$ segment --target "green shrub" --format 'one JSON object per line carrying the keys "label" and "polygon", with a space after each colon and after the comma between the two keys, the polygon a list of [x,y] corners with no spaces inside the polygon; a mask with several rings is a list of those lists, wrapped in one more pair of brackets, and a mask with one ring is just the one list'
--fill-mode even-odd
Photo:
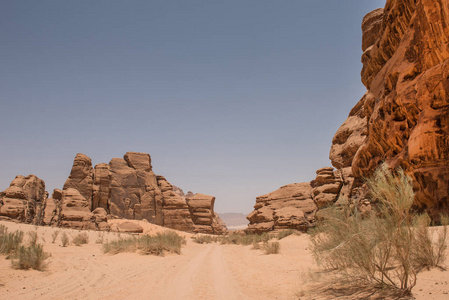
{"label": "green shrub", "polygon": [[270,254],[278,254],[280,250],[280,246],[279,242],[275,241],[276,242],[270,242],[264,243],[264,247],[265,254],[269,255]]}
{"label": "green shrub", "polygon": [[17,260],[12,260],[12,264],[13,268],[28,270],[29,268],[41,271],[46,267],[45,261],[50,255],[43,250],[43,246],[39,244],[32,244],[28,246],[20,246],[15,256]]}
{"label": "green shrub", "polygon": [[89,238],[88,234],[84,232],[85,233],[80,233],[73,238],[72,243],[77,246],[81,246],[83,244],[88,244],[89,240]]}
{"label": "green shrub", "polygon": [[[425,265],[437,265],[441,263],[445,247],[446,229],[440,237],[436,245],[429,236],[427,223],[416,226],[417,222],[413,222],[413,217],[410,210],[414,196],[411,179],[400,169],[395,173],[389,172],[388,165],[384,164],[376,170],[373,177],[366,182],[376,206],[376,212],[362,217],[358,211],[347,206],[340,209],[332,207],[322,211],[324,219],[312,233],[313,252],[317,261],[327,268],[345,271],[347,275],[374,284],[396,288],[400,290],[405,294],[409,294],[416,282],[417,272]],[[426,256],[435,257],[428,260]]]}
{"label": "green shrub", "polygon": [[271,238],[267,232],[260,234],[235,234],[235,233],[225,236],[219,238],[221,244],[229,244],[246,245],[250,245],[255,243],[266,242]]}
{"label": "green shrub", "polygon": [[10,233],[9,233],[7,229],[4,225],[0,225],[0,254],[10,254],[18,250],[21,243],[22,243],[23,237],[23,232],[21,231],[17,231]]}
{"label": "green shrub", "polygon": [[68,235],[64,232],[61,237],[62,246],[65,247],[69,244],[69,239]]}
{"label": "green shrub", "polygon": [[122,252],[133,252],[138,251],[143,254],[151,254],[163,256],[165,252],[175,253],[180,254],[182,245],[184,242],[184,238],[180,236],[176,233],[171,231],[167,231],[163,233],[158,233],[154,236],[144,235],[136,237],[121,238],[117,240],[105,243],[103,246],[103,252],[114,254]]}

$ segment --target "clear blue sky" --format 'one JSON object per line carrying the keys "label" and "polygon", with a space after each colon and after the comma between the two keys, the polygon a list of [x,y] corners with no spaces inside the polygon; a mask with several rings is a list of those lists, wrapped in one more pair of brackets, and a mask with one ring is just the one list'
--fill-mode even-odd
{"label": "clear blue sky", "polygon": [[264,0],[114,1],[10,1],[0,0],[0,190],[4,190],[16,175],[34,174],[46,181],[47,191],[62,187],[69,174],[75,154],[80,152],[92,157],[93,163],[108,162],[114,157],[122,157],[127,150],[151,153],[154,172],[165,176],[171,183],[184,189],[216,196],[216,211],[250,213],[257,197],[286,184],[314,180],[316,169],[330,165],[328,155],[333,135],[366,90],[360,81],[361,33],[360,27],[363,16],[371,10],[384,6],[386,0],[268,1]]}

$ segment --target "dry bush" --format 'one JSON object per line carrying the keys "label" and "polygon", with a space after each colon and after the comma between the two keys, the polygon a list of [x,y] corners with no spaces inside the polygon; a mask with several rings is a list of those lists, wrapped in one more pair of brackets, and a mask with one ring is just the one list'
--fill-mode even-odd
{"label": "dry bush", "polygon": [[229,244],[246,245],[250,245],[256,243],[264,242],[268,242],[270,238],[269,234],[265,232],[266,233],[258,234],[232,234],[220,237],[219,238],[220,243],[223,244]]}
{"label": "dry bush", "polygon": [[299,232],[296,230],[291,229],[287,229],[285,230],[279,231],[276,236],[277,239],[280,240],[284,238],[293,234],[297,234]]}
{"label": "dry bush", "polygon": [[28,270],[29,268],[41,271],[45,269],[46,265],[45,261],[50,255],[43,250],[43,246],[39,244],[31,244],[28,246],[20,246],[15,256],[16,260],[12,260],[12,264],[13,268]]}
{"label": "dry bush", "polygon": [[62,246],[65,247],[69,244],[69,239],[68,235],[64,232],[61,237]]}
{"label": "dry bush", "polygon": [[4,225],[0,225],[0,254],[9,254],[14,252],[18,250],[20,245],[21,244],[23,239],[23,235],[24,235],[22,231],[17,231],[10,233],[9,233],[7,229]]}
{"label": "dry bush", "polygon": [[280,251],[280,246],[279,242],[275,241],[276,242],[270,242],[264,243],[264,250],[265,254],[269,255],[270,254],[278,254]]}
{"label": "dry bush", "polygon": [[172,231],[168,231],[163,233],[158,233],[154,236],[144,235],[136,237],[121,238],[117,240],[105,243],[103,246],[103,252],[114,254],[122,252],[133,252],[138,251],[144,254],[151,254],[163,256],[165,252],[175,253],[180,254],[182,245],[184,242],[184,238]]}
{"label": "dry bush", "polygon": [[428,237],[427,227],[414,227],[413,218],[410,211],[414,196],[411,179],[401,170],[397,170],[395,174],[390,172],[387,165],[383,164],[367,182],[373,199],[377,204],[378,211],[366,217],[362,217],[357,210],[353,211],[346,207],[342,209],[330,208],[323,211],[324,219],[313,232],[312,236],[313,250],[316,260],[327,268],[345,271],[347,275],[369,283],[392,287],[400,290],[405,294],[409,294],[416,282],[416,274],[421,269],[423,264],[429,265],[427,261],[423,263],[422,258],[432,252],[437,257],[444,257],[446,232],[440,237],[440,241],[435,244]]}
{"label": "dry bush", "polygon": [[38,236],[37,231],[30,231],[27,233],[28,237],[28,241],[29,245],[36,245],[38,240]]}
{"label": "dry bush", "polygon": [[53,231],[52,234],[52,243],[56,243],[55,242],[60,232],[60,230],[55,230],[57,231]]}
{"label": "dry bush", "polygon": [[104,233],[100,232],[99,234],[98,232],[98,236],[95,242],[97,243],[95,244],[103,244],[104,242]]}
{"label": "dry bush", "polygon": [[202,244],[207,244],[216,242],[220,239],[218,237],[207,235],[196,235],[191,238],[195,243]]}
{"label": "dry bush", "polygon": [[414,265],[418,270],[426,268],[435,267],[443,268],[443,264],[445,261],[445,252],[447,249],[446,243],[448,218],[442,215],[441,219],[443,224],[442,228],[430,227],[431,223],[431,219],[426,213],[420,216],[417,216],[414,220],[414,246],[412,250],[412,257]]}
{"label": "dry bush", "polygon": [[75,236],[72,241],[73,244],[77,246],[81,246],[83,244],[88,244],[89,240],[89,238],[88,234],[84,232],[85,233],[80,233]]}

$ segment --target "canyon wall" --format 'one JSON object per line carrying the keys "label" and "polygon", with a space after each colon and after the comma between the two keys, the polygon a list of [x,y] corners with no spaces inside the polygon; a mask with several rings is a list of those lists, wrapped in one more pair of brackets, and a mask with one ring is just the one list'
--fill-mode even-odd
{"label": "canyon wall", "polygon": [[[362,21],[362,63],[361,80],[368,90],[350,112],[347,119],[338,130],[333,138],[329,156],[332,164],[337,170],[333,172],[336,181],[331,185],[314,186],[322,179],[318,178],[310,183],[311,191],[307,183],[286,186],[301,186],[302,198],[313,200],[317,209],[337,202],[350,202],[357,206],[369,207],[369,198],[364,182],[364,178],[370,177],[375,169],[384,161],[393,169],[401,167],[413,178],[415,197],[414,209],[418,212],[426,212],[437,221],[441,213],[449,214],[449,0],[388,0],[384,8],[377,9],[367,14]],[[276,218],[280,200],[275,197],[279,190],[256,199],[255,209],[248,217],[250,230],[276,230]],[[313,223],[314,215],[309,215],[310,208],[302,209],[289,219],[302,218],[306,227]],[[284,201],[283,209],[298,207],[304,199],[297,199],[292,191]],[[283,227],[296,228],[296,221],[292,221]],[[327,175],[332,174],[329,168]]]}

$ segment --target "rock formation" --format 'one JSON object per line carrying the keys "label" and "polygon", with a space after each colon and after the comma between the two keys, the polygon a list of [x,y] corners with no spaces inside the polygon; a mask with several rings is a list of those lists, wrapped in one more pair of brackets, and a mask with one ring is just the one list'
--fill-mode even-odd
{"label": "rock formation", "polygon": [[[134,152],[127,152],[123,158],[113,158],[109,164],[101,163],[92,168],[92,164],[90,158],[83,154],[77,154],[69,177],[64,186],[58,222],[63,226],[76,227],[82,226],[78,222],[85,222],[84,228],[97,227],[105,227],[101,220],[103,215],[93,214],[100,208],[112,217],[140,220],[144,219],[155,224],[183,231],[211,233],[221,233],[225,230],[223,224],[215,217],[213,207],[215,202],[211,201],[202,209],[207,209],[209,213],[207,223],[205,218],[197,218],[196,210],[188,205],[186,198],[182,190],[173,186],[162,176],[156,176],[152,170],[150,154]],[[73,191],[67,192],[71,189],[78,191],[79,195],[73,195]],[[64,205],[71,202],[72,206]],[[216,198],[202,195],[206,197]]]}
{"label": "rock formation", "polygon": [[313,224],[314,220],[314,215],[317,208],[312,197],[312,186],[308,183],[295,183],[286,185],[273,192],[257,197],[253,212],[246,217],[251,222],[248,226],[248,231],[254,232],[258,233],[278,229],[285,229],[289,228],[301,230],[305,230]]}
{"label": "rock formation", "polygon": [[[75,158],[69,177],[66,181],[62,190],[55,189],[51,198],[47,199],[48,194],[45,190],[45,182],[33,175],[16,177],[8,189],[0,193],[0,217],[41,225],[52,225],[80,229],[87,229],[110,230],[108,223],[108,218],[119,218],[139,220],[144,220],[159,225],[183,231],[221,234],[227,231],[225,225],[214,211],[214,197],[201,194],[194,194],[188,191],[189,200],[180,188],[172,186],[164,177],[155,175],[152,168],[150,155],[145,153],[127,152],[123,158],[113,158],[109,164],[101,163],[93,168],[91,159],[86,155],[78,153]],[[125,232],[132,229],[116,229]]]}
{"label": "rock formation", "polygon": [[[306,199],[312,199],[318,208],[347,201],[357,204],[365,210],[370,207],[363,181],[385,160],[391,168],[401,167],[414,179],[415,207],[418,211],[426,211],[437,220],[440,213],[449,213],[449,0],[387,0],[385,8],[374,10],[366,15],[362,23],[362,58],[363,68],[361,73],[362,81],[368,90],[351,111],[347,119],[338,130],[333,138],[329,156],[332,164],[338,171],[326,167],[317,171],[317,178],[310,183],[311,191],[308,183],[288,185],[274,192],[257,198],[254,211],[247,217],[250,221],[249,230],[262,231],[280,228],[275,216],[279,215],[279,211],[291,209]],[[294,189],[301,189],[302,199],[293,198]],[[303,217],[303,210],[296,212],[290,219]],[[293,222],[287,223],[290,228],[296,227]],[[313,220],[313,213],[307,217]]]}
{"label": "rock formation", "polygon": [[44,216],[45,206],[48,195],[45,190],[45,182],[34,175],[29,175],[26,177],[18,175],[11,183],[9,188],[0,193],[0,215],[7,218],[16,219],[22,222],[31,223],[38,225],[42,223]]}
{"label": "rock formation", "polygon": [[420,211],[426,211],[436,218],[440,212],[449,213],[449,45],[449,0],[388,0],[384,9],[379,9],[370,13],[364,18],[362,26],[363,33],[362,80],[368,91],[351,112],[348,118],[335,135],[330,153],[330,157],[333,166],[344,171],[349,179],[345,184],[343,189],[348,197],[362,197],[363,178],[371,175],[373,171],[382,161],[386,161],[392,168],[401,167],[414,179],[415,199],[415,207]]}

